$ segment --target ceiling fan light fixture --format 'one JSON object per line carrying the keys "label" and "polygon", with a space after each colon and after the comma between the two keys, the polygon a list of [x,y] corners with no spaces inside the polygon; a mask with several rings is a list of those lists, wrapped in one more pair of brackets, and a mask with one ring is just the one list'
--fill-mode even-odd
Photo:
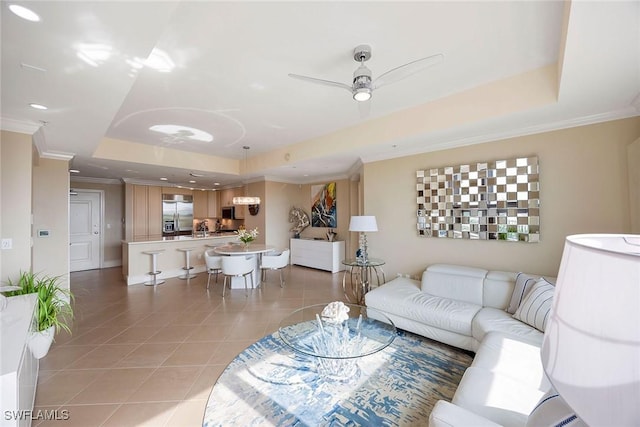
{"label": "ceiling fan light fixture", "polygon": [[354,90],[353,95],[353,99],[360,102],[367,101],[371,98],[371,89],[369,88],[359,88]]}

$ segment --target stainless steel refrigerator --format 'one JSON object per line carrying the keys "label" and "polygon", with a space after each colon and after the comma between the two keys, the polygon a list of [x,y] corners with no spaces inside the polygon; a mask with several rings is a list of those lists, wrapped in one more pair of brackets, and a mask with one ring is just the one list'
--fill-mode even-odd
{"label": "stainless steel refrigerator", "polygon": [[193,200],[191,195],[171,195],[165,194],[163,197],[163,234],[168,235],[191,234],[193,230]]}

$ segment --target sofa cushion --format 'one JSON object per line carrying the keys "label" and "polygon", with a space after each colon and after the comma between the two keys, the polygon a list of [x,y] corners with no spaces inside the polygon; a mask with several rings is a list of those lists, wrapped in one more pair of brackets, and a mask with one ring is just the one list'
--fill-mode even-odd
{"label": "sofa cushion", "polygon": [[472,366],[466,370],[451,402],[476,414],[493,421],[506,427],[521,427],[525,426],[528,416],[544,394],[544,392],[523,382],[515,380],[511,377]]}
{"label": "sofa cushion", "polygon": [[524,298],[527,293],[530,289],[540,278],[540,276],[536,276],[519,272],[516,277],[515,285],[510,302],[506,311],[511,314],[514,314]]}
{"label": "sofa cushion", "polygon": [[513,316],[505,311],[489,307],[485,307],[480,310],[473,320],[472,327],[473,336],[477,341],[482,341],[487,333],[494,331],[501,332],[510,335],[514,335],[523,338],[540,346],[542,345],[543,333],[528,325],[512,317]]}
{"label": "sofa cushion", "polygon": [[511,377],[515,380],[523,382],[542,391],[550,390],[551,385],[545,374],[541,360],[540,347],[527,339],[498,332],[491,332],[486,334],[477,351],[471,366],[482,368],[492,372],[496,372]]}
{"label": "sofa cushion", "polygon": [[446,401],[439,400],[434,407],[429,417],[429,427],[460,427],[464,426],[483,427],[501,427],[500,425],[458,406]]}
{"label": "sofa cushion", "polygon": [[431,295],[444,298],[448,298],[481,306],[483,303],[483,281],[488,271],[483,269],[463,266],[443,264],[435,264],[428,267],[424,272],[422,276],[422,281],[421,290]]}
{"label": "sofa cushion", "polygon": [[513,293],[517,273],[501,271],[489,271],[484,279],[483,300],[483,306],[501,309],[506,309],[510,303]]}
{"label": "sofa cushion", "polygon": [[403,278],[397,278],[367,293],[365,297],[366,306],[442,329],[467,336],[471,336],[471,328],[472,320],[482,307],[477,305],[451,299],[434,296],[420,290],[415,281]]}
{"label": "sofa cushion", "polygon": [[517,310],[513,315],[514,318],[534,327],[540,331],[544,332],[550,314],[555,287],[542,278],[534,284],[524,298]]}

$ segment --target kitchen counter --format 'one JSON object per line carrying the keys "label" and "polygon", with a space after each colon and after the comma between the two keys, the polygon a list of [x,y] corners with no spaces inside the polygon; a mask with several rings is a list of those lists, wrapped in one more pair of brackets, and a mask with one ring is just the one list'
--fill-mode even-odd
{"label": "kitchen counter", "polygon": [[155,242],[154,243],[170,242],[181,241],[194,241],[206,239],[217,239],[233,237],[237,237],[237,232],[227,231],[226,232],[210,233],[205,236],[197,235],[164,236],[160,235],[152,236],[145,238],[141,238],[130,240],[123,240],[122,243],[134,244]]}
{"label": "kitchen counter", "polygon": [[184,274],[185,258],[185,253],[179,249],[193,248],[190,254],[190,265],[194,267],[191,272],[195,274],[206,274],[206,266],[204,260],[204,252],[212,247],[209,246],[238,242],[238,237],[236,232],[225,231],[220,233],[212,233],[205,237],[188,235],[163,237],[162,235],[152,236],[148,238],[122,241],[123,263],[123,275],[128,285],[142,284],[150,279],[148,274],[151,270],[151,257],[144,251],[165,250],[157,258],[158,268],[162,273],[158,275],[158,279],[165,279],[179,276]]}

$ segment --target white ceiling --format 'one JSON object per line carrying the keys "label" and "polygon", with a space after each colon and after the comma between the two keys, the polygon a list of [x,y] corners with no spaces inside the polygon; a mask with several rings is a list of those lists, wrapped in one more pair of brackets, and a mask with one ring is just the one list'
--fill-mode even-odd
{"label": "white ceiling", "polygon": [[[300,183],[347,175],[364,162],[630,116],[640,115],[640,2],[590,1],[469,1],[381,2],[53,1],[17,2],[40,14],[41,22],[23,21],[7,9],[12,2],[2,1],[1,128],[33,133],[40,155],[57,158],[73,157],[71,164],[84,177],[156,182],[164,175],[171,183],[211,189],[215,181],[224,186],[262,177]],[[357,65],[352,56],[355,45],[371,44],[373,54],[367,65],[375,76],[407,62],[441,52],[445,61],[420,73],[375,91],[369,104],[363,108],[345,90],[307,83],[286,76],[293,73],[348,83]],[[213,142],[200,142],[148,130],[157,124],[173,124],[200,129],[213,135]],[[154,49],[164,51],[176,66],[169,72],[131,66],[148,58]],[[78,51],[90,48],[108,53],[91,65],[79,58]],[[46,112],[29,108],[32,101],[49,106]],[[193,179],[190,172],[206,176]]]}

